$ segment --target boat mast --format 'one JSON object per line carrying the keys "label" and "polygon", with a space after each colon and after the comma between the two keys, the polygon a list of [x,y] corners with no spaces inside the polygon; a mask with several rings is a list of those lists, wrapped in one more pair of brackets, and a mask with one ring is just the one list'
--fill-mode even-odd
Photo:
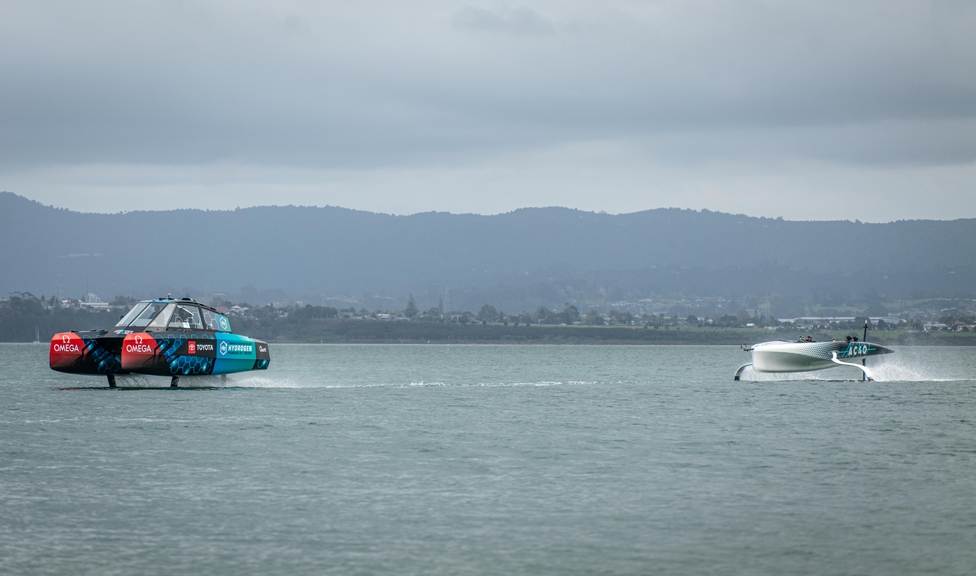
{"label": "boat mast", "polygon": [[[866,318],[863,329],[863,333],[862,342],[867,342],[867,334],[868,328],[869,318]],[[866,372],[862,372],[862,381],[865,381],[867,376]],[[866,366],[866,358],[862,358],[862,366]]]}

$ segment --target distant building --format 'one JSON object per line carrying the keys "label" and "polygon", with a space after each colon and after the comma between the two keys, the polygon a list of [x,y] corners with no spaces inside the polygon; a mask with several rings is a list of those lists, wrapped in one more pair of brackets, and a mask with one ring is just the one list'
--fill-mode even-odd
{"label": "distant building", "polygon": [[97,309],[109,309],[109,303],[101,301],[101,299],[96,295],[90,292],[87,292],[79,303],[82,308]]}

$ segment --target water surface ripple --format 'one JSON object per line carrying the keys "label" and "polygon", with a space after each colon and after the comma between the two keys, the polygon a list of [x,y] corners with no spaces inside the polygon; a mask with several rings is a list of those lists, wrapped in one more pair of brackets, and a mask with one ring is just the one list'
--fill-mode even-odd
{"label": "water surface ripple", "polygon": [[121,389],[105,390],[102,379],[54,373],[47,368],[47,347],[3,344],[0,355],[0,574],[596,574],[976,574],[976,350],[963,348],[902,348],[876,370],[884,381],[863,383],[847,368],[777,380],[759,375],[734,383],[731,374],[748,357],[734,347],[568,346],[276,345],[270,371],[170,391],[163,379],[120,378]]}

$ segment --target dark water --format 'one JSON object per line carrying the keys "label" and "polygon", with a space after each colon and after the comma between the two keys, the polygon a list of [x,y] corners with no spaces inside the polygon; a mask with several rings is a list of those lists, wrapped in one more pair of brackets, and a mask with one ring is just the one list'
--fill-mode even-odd
{"label": "dark water", "polygon": [[[976,574],[976,349],[901,349],[876,371],[884,381],[863,383],[844,367],[787,381],[732,381],[732,373],[747,355],[732,347],[447,346],[274,346],[271,370],[227,383],[202,381],[197,389],[83,389],[105,385],[100,379],[57,374],[47,369],[46,346],[0,344],[0,574],[594,574]],[[166,386],[166,380],[129,378],[123,386]]]}

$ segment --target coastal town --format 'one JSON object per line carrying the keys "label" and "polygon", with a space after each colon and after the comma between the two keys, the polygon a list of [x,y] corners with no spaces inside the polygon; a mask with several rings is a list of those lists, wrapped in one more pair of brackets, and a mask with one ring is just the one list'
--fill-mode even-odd
{"label": "coastal town", "polygon": [[[357,326],[367,340],[463,340],[476,333],[457,329],[484,327],[500,339],[525,339],[545,328],[546,339],[591,340],[599,335],[608,335],[607,329],[686,331],[682,337],[646,336],[640,340],[691,342],[695,333],[703,343],[717,343],[715,334],[761,332],[790,335],[805,333],[834,337],[843,333],[860,333],[866,324],[873,333],[884,333],[903,338],[908,334],[976,334],[976,300],[941,298],[887,301],[884,315],[874,315],[848,307],[830,310],[830,314],[809,314],[777,318],[766,303],[749,310],[744,303],[721,298],[684,298],[680,296],[606,303],[566,303],[561,307],[541,305],[530,311],[506,312],[491,304],[483,304],[477,311],[448,309],[440,299],[438,305],[422,310],[410,294],[404,307],[319,306],[302,301],[257,303],[229,301],[223,294],[203,300],[231,318],[235,325],[269,339],[304,341],[336,341],[333,333],[339,325]],[[70,324],[110,326],[137,301],[134,297],[116,296],[109,301],[89,292],[78,298],[47,297],[15,292],[0,300],[0,341],[30,341],[66,328]],[[413,325],[407,331],[394,326]],[[493,339],[484,335],[477,340]]]}

